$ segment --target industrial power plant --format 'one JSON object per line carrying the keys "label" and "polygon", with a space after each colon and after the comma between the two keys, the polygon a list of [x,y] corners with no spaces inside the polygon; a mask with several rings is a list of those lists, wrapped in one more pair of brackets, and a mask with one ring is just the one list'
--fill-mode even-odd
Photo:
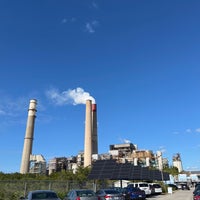
{"label": "industrial power plant", "polygon": [[[27,123],[24,141],[20,171],[21,174],[31,173],[44,174],[49,174],[63,170],[72,170],[75,172],[78,167],[81,166],[87,167],[92,166],[92,163],[98,160],[107,160],[114,159],[121,163],[130,163],[134,165],[134,166],[153,167],[157,168],[158,170],[162,170],[164,166],[169,166],[168,160],[162,157],[162,152],[158,150],[155,154],[150,150],[139,150],[137,146],[131,143],[119,144],[110,145],[109,153],[99,154],[98,149],[98,138],[97,115],[97,106],[95,102],[94,104],[90,98],[85,101],[86,110],[85,108],[85,127],[84,148],[84,152],[79,152],[77,156],[69,157],[56,157],[52,159],[47,163],[45,159],[42,155],[33,155],[32,151],[34,135],[34,131],[35,121],[37,109],[36,110],[37,103],[37,99],[32,99],[29,104],[28,113]],[[179,154],[179,158],[176,162],[176,167],[182,166],[181,160]]]}

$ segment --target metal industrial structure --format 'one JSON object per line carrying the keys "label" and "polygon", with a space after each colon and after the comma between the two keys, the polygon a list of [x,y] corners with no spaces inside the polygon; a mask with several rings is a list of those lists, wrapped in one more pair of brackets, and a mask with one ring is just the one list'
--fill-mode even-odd
{"label": "metal industrial structure", "polygon": [[30,155],[30,164],[29,173],[36,174],[44,174],[45,176],[46,172],[46,161],[44,157],[42,156],[44,155]]}

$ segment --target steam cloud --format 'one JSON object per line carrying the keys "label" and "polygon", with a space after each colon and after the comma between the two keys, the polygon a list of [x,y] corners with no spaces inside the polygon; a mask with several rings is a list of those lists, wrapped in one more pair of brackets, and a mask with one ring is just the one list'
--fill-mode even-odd
{"label": "steam cloud", "polygon": [[46,92],[47,95],[54,103],[58,105],[73,104],[73,105],[84,104],[86,103],[86,100],[91,100],[93,104],[95,103],[95,99],[87,92],[85,92],[83,88],[78,87],[78,88],[72,90],[70,89],[66,91],[61,92],[61,93],[57,90],[56,89],[52,89]]}

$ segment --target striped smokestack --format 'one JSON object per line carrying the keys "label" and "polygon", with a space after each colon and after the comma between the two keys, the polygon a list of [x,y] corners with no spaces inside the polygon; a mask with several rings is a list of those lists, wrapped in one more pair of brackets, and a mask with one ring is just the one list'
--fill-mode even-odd
{"label": "striped smokestack", "polygon": [[96,104],[92,104],[92,154],[98,154],[98,143],[97,128],[97,106]]}
{"label": "striped smokestack", "polygon": [[28,116],[26,130],[24,141],[24,146],[22,155],[22,159],[21,164],[20,173],[25,174],[29,172],[30,160],[30,156],[32,153],[33,136],[34,134],[34,126],[36,115],[35,115],[37,110],[36,109],[37,100],[33,99],[34,100],[30,100],[30,102],[28,112]]}
{"label": "striped smokestack", "polygon": [[92,162],[92,101],[90,100],[86,100],[86,104],[85,127],[85,136],[84,153],[84,167],[86,167],[91,166]]}

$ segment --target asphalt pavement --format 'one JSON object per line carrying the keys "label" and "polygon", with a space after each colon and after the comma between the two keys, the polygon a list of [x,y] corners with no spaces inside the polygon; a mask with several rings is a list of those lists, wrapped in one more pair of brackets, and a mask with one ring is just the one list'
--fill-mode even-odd
{"label": "asphalt pavement", "polygon": [[155,196],[149,197],[148,196],[147,200],[192,200],[193,194],[193,190],[195,189],[191,188],[190,190],[177,190],[172,193],[163,194]]}

